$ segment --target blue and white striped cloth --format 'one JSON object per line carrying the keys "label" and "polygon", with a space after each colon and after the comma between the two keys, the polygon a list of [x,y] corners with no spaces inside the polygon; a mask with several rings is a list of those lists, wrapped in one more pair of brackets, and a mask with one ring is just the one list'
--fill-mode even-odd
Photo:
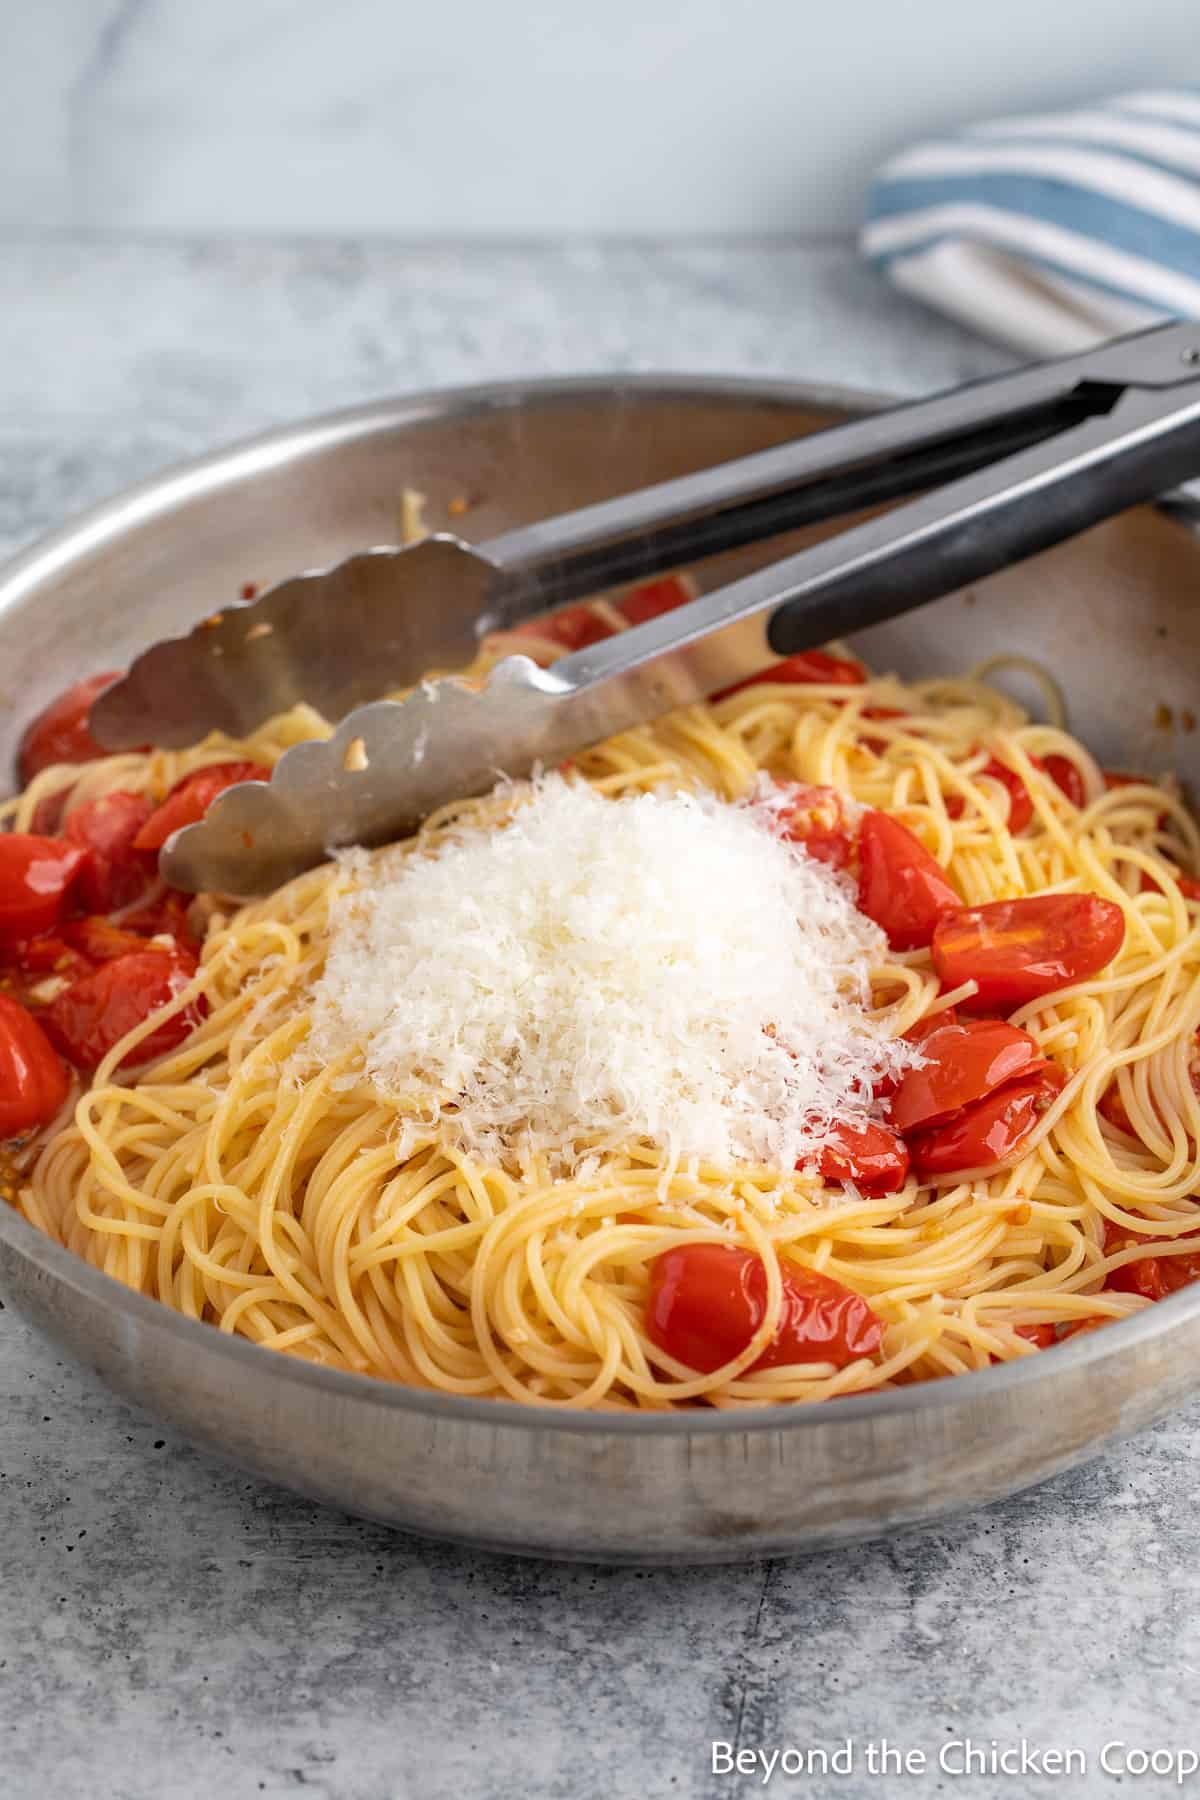
{"label": "blue and white striped cloth", "polygon": [[872,186],[862,248],[897,286],[994,339],[1032,355],[1070,354],[1104,338],[1173,316],[1200,318],[1200,90],[1140,91],[1083,110],[985,123],[903,152],[883,167]]}

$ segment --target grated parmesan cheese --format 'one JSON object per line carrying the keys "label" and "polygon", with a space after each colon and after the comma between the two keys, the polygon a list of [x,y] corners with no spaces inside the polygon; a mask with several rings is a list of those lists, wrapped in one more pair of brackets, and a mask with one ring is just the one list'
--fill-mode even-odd
{"label": "grated parmesan cheese", "polygon": [[571,1168],[597,1149],[644,1142],[672,1158],[767,1164],[787,1170],[813,1156],[831,1122],[868,1117],[873,1083],[914,1059],[870,1013],[869,971],[884,954],[883,934],[856,909],[846,881],[778,834],[779,793],[766,782],[750,804],[730,805],[710,795],[654,793],[607,799],[586,785],[549,775],[536,782],[500,828],[464,822],[434,844],[351,858],[352,887],[334,903],[329,956],[314,993],[311,1050],[320,1060],[357,1050],[374,1089],[474,1153],[500,1159],[514,1146],[546,1153],[554,1169]]}

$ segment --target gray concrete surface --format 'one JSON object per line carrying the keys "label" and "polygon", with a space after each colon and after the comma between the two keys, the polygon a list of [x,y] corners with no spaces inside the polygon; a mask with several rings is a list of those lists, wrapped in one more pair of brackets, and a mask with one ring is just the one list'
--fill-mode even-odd
{"label": "gray concrete surface", "polygon": [[[860,1800],[943,1793],[959,1800],[1179,1792],[1173,1775],[1106,1774],[1096,1760],[1107,1742],[1160,1751],[1200,1750],[1199,1407],[1067,1479],[932,1531],[817,1558],[725,1570],[636,1572],[545,1565],[443,1549],[314,1507],[199,1457],[156,1421],[132,1413],[5,1311],[0,1314],[0,1789],[3,1800],[254,1800],[302,1791],[324,1800],[595,1799],[621,1795],[708,1800],[760,1790],[764,1773],[722,1773],[712,1743],[791,1755],[773,1769],[767,1792]],[[187,453],[290,416],[407,387],[525,373],[659,367],[787,373],[913,392],[992,370],[999,356],[887,295],[841,249],[416,250],[341,245],[140,246],[6,240],[0,247],[0,545],[12,549],[81,506]],[[1088,1758],[1086,1774],[957,1773],[967,1737],[979,1752],[1072,1749]],[[795,1773],[797,1755],[846,1746],[851,1772]],[[880,1740],[927,1759],[925,1770],[880,1772]]]}

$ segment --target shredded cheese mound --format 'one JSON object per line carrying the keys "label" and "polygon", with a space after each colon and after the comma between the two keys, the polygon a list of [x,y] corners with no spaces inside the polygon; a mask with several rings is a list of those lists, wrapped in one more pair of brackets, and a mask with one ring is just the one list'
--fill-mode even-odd
{"label": "shredded cheese mound", "polygon": [[914,1060],[870,1011],[870,969],[884,959],[883,934],[857,910],[846,881],[780,835],[779,793],[766,782],[749,803],[729,804],[707,794],[654,792],[607,799],[584,783],[547,775],[518,796],[500,827],[461,824],[439,839],[370,857],[353,852],[351,888],[334,903],[329,956],[313,997],[311,1051],[322,1060],[354,1052],[377,1092],[476,1153],[498,1157],[515,1146],[544,1153],[554,1168],[571,1168],[600,1148],[645,1144],[675,1160],[766,1164],[786,1171],[811,1159],[832,1123],[871,1117],[873,1083]]}

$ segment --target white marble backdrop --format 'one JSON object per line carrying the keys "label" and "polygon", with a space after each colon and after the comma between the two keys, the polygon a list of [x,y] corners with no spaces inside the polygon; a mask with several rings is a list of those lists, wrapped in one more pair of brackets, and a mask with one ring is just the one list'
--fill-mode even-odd
{"label": "white marble backdrop", "polygon": [[994,112],[1051,105],[1145,83],[1200,81],[1198,0],[782,0],[456,0],[0,0],[0,226],[145,232],[249,231],[437,236],[597,233],[669,235],[833,232],[854,224],[868,168],[884,150],[932,127]]}

